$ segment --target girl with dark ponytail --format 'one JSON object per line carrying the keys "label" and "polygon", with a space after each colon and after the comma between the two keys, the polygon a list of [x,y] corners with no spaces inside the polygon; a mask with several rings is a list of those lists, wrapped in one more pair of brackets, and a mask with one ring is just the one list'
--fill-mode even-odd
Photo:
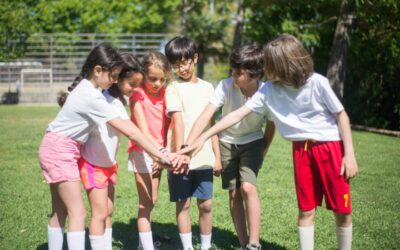
{"label": "girl with dark ponytail", "polygon": [[48,233],[49,249],[62,249],[63,241],[63,229],[67,216],[69,221],[68,226],[67,240],[69,249],[80,250],[85,248],[85,210],[80,187],[80,175],[77,161],[81,158],[80,146],[87,141],[90,132],[95,128],[104,124],[111,125],[130,139],[135,141],[140,145],[160,162],[169,164],[175,155],[160,152],[157,147],[148,140],[130,120],[121,119],[117,111],[106,99],[100,91],[111,87],[117,81],[123,67],[123,61],[117,50],[108,44],[100,44],[90,52],[83,66],[80,74],[69,88],[68,97],[61,103],[62,107],[54,120],[49,124],[39,150],[39,160],[45,179],[50,186],[52,205],[52,212],[48,224]]}

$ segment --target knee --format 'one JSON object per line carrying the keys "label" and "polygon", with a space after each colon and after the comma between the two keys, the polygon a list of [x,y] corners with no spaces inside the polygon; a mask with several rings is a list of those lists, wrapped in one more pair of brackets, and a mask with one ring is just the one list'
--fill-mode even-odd
{"label": "knee", "polygon": [[244,181],[241,185],[240,189],[242,194],[244,197],[248,197],[256,193],[256,188],[253,184],[245,182]]}
{"label": "knee", "polygon": [[352,214],[343,214],[335,213],[336,221],[336,225],[339,227],[347,227],[351,225],[352,224],[351,215]]}
{"label": "knee", "polygon": [[313,222],[315,214],[315,209],[310,210],[306,211],[299,210],[299,225],[302,226],[308,226],[313,224]]}
{"label": "knee", "polygon": [[72,218],[80,221],[85,221],[86,217],[86,209],[83,207],[81,207],[81,208],[73,210],[74,211],[68,211],[68,217],[72,219]]}
{"label": "knee", "polygon": [[201,214],[207,214],[212,212],[212,201],[210,200],[205,200],[207,201],[203,201],[198,204],[198,208]]}
{"label": "knee", "polygon": [[139,205],[139,212],[151,212],[153,210],[154,206],[155,203],[151,200],[147,200],[145,201],[141,201]]}

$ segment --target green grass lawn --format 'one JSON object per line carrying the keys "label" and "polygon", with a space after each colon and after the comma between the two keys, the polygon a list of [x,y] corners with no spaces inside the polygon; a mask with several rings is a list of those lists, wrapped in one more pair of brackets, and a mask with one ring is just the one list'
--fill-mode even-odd
{"label": "green grass lawn", "polygon": [[[45,106],[0,106],[0,224],[0,249],[47,249],[47,217],[50,212],[50,196],[47,185],[43,180],[37,157],[38,147],[47,125],[56,115],[58,108]],[[352,181],[353,223],[353,249],[398,249],[400,236],[400,139],[391,137],[355,131],[353,137],[360,171],[359,176]],[[297,217],[297,206],[294,188],[290,143],[281,139],[279,134],[274,140],[268,156],[259,174],[258,185],[262,206],[261,241],[264,249],[298,249],[296,221]],[[113,219],[114,249],[136,249],[137,243],[136,214],[137,196],[132,174],[127,171],[127,157],[126,148],[127,142],[124,138],[118,158],[120,166],[116,195],[116,206]],[[216,249],[237,249],[238,244],[229,213],[227,192],[222,191],[220,179],[216,177],[213,205],[214,216],[213,235],[213,243]],[[175,222],[175,207],[168,199],[168,188],[164,172],[158,203],[155,208],[153,218],[153,232],[162,236],[168,236],[172,238],[170,242],[162,243],[161,249],[180,249],[180,243]],[[315,232],[315,249],[336,249],[335,225],[332,213],[321,207],[317,212]],[[193,207],[192,212],[194,241],[198,249],[197,208]]]}

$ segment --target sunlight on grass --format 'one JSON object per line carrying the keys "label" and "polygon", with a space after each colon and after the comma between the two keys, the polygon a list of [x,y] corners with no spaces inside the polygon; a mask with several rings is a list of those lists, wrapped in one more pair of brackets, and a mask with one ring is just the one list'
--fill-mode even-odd
{"label": "sunlight on grass", "polygon": [[[47,185],[43,180],[37,157],[38,147],[47,125],[56,115],[58,108],[45,106],[36,107],[22,106],[0,106],[0,132],[0,171],[0,249],[47,249],[47,217],[50,210],[50,198]],[[359,176],[352,181],[354,237],[353,249],[397,249],[400,232],[400,195],[400,172],[398,168],[400,161],[400,139],[363,132],[354,132],[354,142],[360,170]],[[267,158],[259,174],[258,187],[262,205],[261,241],[264,249],[298,249],[296,221],[297,215],[297,205],[294,188],[290,143],[278,136],[274,140]],[[120,165],[116,195],[116,206],[114,216],[114,249],[136,249],[137,243],[136,217],[137,209],[137,197],[132,173],[127,172],[127,140],[123,139],[118,159]],[[229,212],[227,192],[221,189],[221,180],[215,177],[213,208],[214,221],[213,234],[213,243],[216,249],[238,249],[238,244]],[[153,214],[153,232],[158,235],[172,237],[171,241],[164,243],[160,249],[176,249],[181,247],[175,221],[175,207],[169,200],[166,173],[163,173],[160,195]],[[315,249],[336,249],[334,221],[331,213],[323,207],[317,210],[315,244]],[[197,208],[194,201],[191,209],[195,247],[199,249],[198,216]]]}

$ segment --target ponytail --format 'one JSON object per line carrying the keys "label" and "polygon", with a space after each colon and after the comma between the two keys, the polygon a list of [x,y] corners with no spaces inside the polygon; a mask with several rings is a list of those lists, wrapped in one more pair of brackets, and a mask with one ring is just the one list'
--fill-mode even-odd
{"label": "ponytail", "polygon": [[94,48],[89,54],[87,58],[82,67],[80,74],[74,80],[71,85],[67,87],[68,92],[63,91],[59,92],[57,99],[58,104],[62,107],[67,99],[69,93],[73,91],[78,84],[84,79],[88,79],[91,75],[95,66],[101,66],[105,70],[111,70],[116,67],[121,65],[123,63],[121,58],[118,52],[115,48],[108,44],[102,43]]}

